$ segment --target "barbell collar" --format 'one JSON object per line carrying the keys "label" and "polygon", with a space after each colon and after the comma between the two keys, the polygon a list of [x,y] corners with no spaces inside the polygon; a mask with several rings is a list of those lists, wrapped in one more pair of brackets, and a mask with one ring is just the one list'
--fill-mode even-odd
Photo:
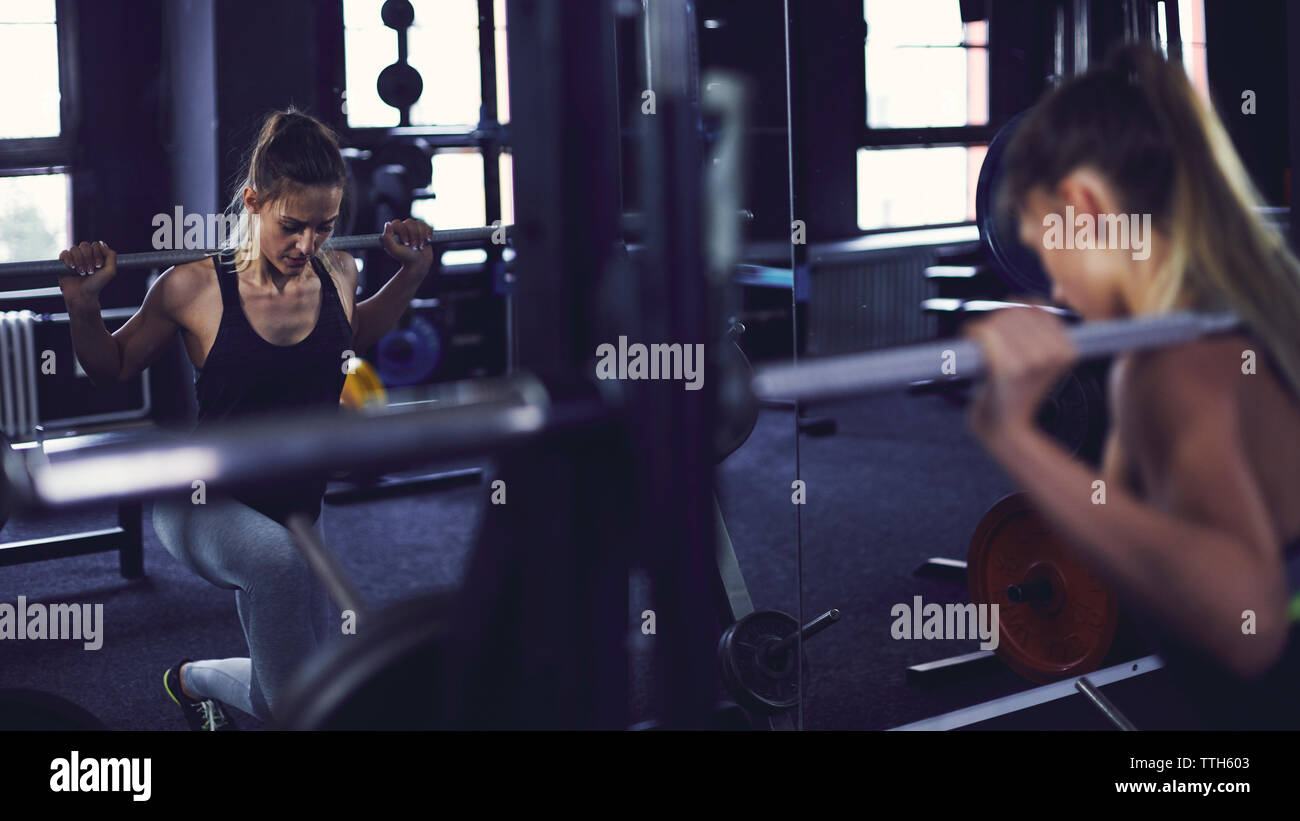
{"label": "barbell collar", "polygon": [[[216,253],[219,249],[181,249],[117,254],[117,269],[138,268],[164,268],[197,260]],[[508,239],[514,226],[507,225],[500,228],[489,226],[458,229],[435,230],[430,240],[433,245],[448,245],[461,243],[491,241],[495,233],[503,228]],[[68,275],[74,271],[59,259],[49,260],[0,263],[0,279],[41,274]],[[331,238],[324,243],[323,249],[349,250],[376,249],[381,248],[380,239],[383,234],[376,233]]]}
{"label": "barbell collar", "polygon": [[[794,365],[769,366],[758,369],[751,385],[759,400],[827,400],[902,389],[917,382],[983,378],[987,370],[981,346],[970,340],[956,338],[948,340],[900,347],[871,352],[804,361]],[[1090,322],[1065,329],[1082,361],[1127,352],[1159,348],[1234,329],[1241,324],[1235,314],[1180,312],[1161,316]]]}
{"label": "barbell collar", "polygon": [[1049,601],[1053,595],[1053,590],[1050,580],[1046,578],[1040,578],[1035,580],[1009,585],[1006,591],[1007,599],[1013,603],[1032,603]]}
{"label": "barbell collar", "polygon": [[769,646],[766,651],[769,658],[778,657],[792,648],[795,643],[805,641],[829,627],[840,619],[840,610],[832,609],[817,617],[797,631]]}

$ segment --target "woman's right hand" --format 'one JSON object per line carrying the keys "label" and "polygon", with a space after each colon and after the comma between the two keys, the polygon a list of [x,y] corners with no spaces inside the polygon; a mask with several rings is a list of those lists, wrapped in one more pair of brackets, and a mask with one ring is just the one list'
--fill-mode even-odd
{"label": "woman's right hand", "polygon": [[103,242],[90,243],[84,241],[59,254],[59,259],[70,267],[69,273],[58,277],[60,287],[66,302],[71,306],[77,303],[97,301],[99,294],[116,273],[116,253]]}

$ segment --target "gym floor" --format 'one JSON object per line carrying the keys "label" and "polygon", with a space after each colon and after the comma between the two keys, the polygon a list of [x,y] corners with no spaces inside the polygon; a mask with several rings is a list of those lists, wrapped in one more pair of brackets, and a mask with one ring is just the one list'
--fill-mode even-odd
{"label": "gym floor", "polygon": [[[839,432],[827,438],[803,436],[800,443],[801,474],[809,490],[801,518],[804,617],[838,607],[843,619],[806,645],[810,676],[802,716],[806,729],[882,729],[1024,690],[1031,685],[995,665],[950,684],[920,686],[906,682],[906,666],[975,650],[974,641],[903,641],[890,638],[891,605],[919,595],[926,601],[966,601],[964,584],[915,578],[915,567],[928,556],[964,558],[974,525],[994,502],[1014,488],[969,437],[962,411],[939,397],[898,395],[821,407],[815,413],[835,417]],[[182,657],[217,658],[247,655],[231,592],[207,584],[167,554],[154,534],[146,504],[144,536],[146,578],[133,582],[120,578],[114,552],[5,568],[0,599],[104,603],[103,648],[93,652],[66,641],[9,643],[0,673],[0,688],[36,688],[62,695],[90,710],[114,730],[185,729],[161,687],[162,670]],[[415,496],[324,507],[328,543],[367,604],[376,608],[458,584],[487,496],[486,485],[475,485]],[[755,607],[798,613],[797,548],[800,534],[789,493],[795,470],[793,419],[789,411],[764,410],[751,438],[717,469],[719,501]],[[1107,687],[1107,695],[1144,730],[1197,726],[1159,671]],[[116,513],[109,507],[13,518],[3,531],[5,542],[111,526]],[[1102,730],[1108,726],[1100,713],[1076,696],[986,726]],[[633,590],[629,618],[633,671],[644,670],[655,638],[634,630],[645,592]],[[648,718],[645,688],[634,683],[633,721]],[[255,718],[237,713],[241,729],[261,729]],[[1128,660],[1113,653],[1107,664]],[[437,465],[452,470],[468,463]]]}

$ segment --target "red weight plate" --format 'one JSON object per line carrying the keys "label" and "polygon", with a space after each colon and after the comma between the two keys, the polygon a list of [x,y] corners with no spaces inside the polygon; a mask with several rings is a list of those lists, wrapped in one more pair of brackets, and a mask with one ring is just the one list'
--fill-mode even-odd
{"label": "red weight plate", "polygon": [[[1118,622],[1118,601],[1087,568],[1071,556],[1065,543],[1033,508],[1026,493],[1015,493],[999,501],[983,516],[973,536],[968,556],[968,586],[973,602],[999,605],[999,644],[995,652],[1016,672],[1035,683],[1044,683],[1097,670],[1109,650]],[[1045,600],[1013,603],[1006,592],[1009,585],[1045,579],[1051,583],[1052,596]]]}

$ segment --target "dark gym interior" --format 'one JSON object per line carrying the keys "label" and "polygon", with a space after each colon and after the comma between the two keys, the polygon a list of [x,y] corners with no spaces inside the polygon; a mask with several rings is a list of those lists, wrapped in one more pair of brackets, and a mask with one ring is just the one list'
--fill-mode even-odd
{"label": "dark gym interior", "polygon": [[[358,356],[382,385],[353,383],[358,438],[314,439],[309,453],[274,450],[207,478],[214,489],[329,474],[320,520],[333,570],[366,607],[360,630],[323,641],[286,713],[273,719],[227,709],[241,729],[889,729],[1110,730],[1126,720],[1141,730],[1200,730],[1211,725],[1164,664],[1140,614],[1119,598],[1107,639],[1069,669],[980,650],[978,638],[898,639],[894,607],[971,602],[976,530],[998,501],[1023,489],[970,430],[970,390],[921,381],[887,392],[804,401],[754,396],[751,373],[953,338],[995,306],[1048,293],[995,238],[985,191],[1012,119],[1125,43],[1147,43],[1185,71],[1193,89],[1217,113],[1263,202],[1256,215],[1290,241],[1291,176],[1300,148],[1300,4],[1276,0],[692,0],[51,0],[0,4],[0,30],[32,86],[3,98],[15,113],[0,133],[0,264],[53,259],[83,240],[107,242],[119,255],[158,250],[158,215],[220,215],[239,192],[250,148],[266,115],[294,107],[335,132],[348,177],[334,236],[378,235],[393,220],[417,219],[433,229],[434,262],[391,330]],[[178,659],[232,659],[250,655],[233,590],[202,577],[168,553],[153,525],[154,496],[189,488],[172,459],[197,420],[196,371],[178,334],[134,380],[93,385],[74,358],[69,308],[53,276],[9,268],[0,273],[0,449],[0,604],[103,604],[102,648],[71,640],[0,640],[0,727],[98,726],[113,730],[185,730],[161,681]],[[1098,468],[1112,424],[1107,358],[1074,368],[1038,416],[1038,426],[1081,464]],[[703,346],[702,390],[666,382],[597,379],[599,348],[621,340]],[[110,334],[137,312],[166,265],[124,264],[99,299]],[[377,244],[357,247],[356,304],[379,294],[400,265]],[[415,716],[389,691],[388,675],[436,683],[440,709]],[[124,473],[59,471],[98,449],[130,459]],[[407,449],[384,439],[386,412],[430,431]],[[506,385],[506,396],[469,401],[463,384]],[[387,657],[373,648],[422,630],[424,638]],[[762,644],[794,635],[778,664]],[[1088,674],[1104,694],[1100,703],[1074,684]],[[38,694],[50,715],[23,711]]]}

